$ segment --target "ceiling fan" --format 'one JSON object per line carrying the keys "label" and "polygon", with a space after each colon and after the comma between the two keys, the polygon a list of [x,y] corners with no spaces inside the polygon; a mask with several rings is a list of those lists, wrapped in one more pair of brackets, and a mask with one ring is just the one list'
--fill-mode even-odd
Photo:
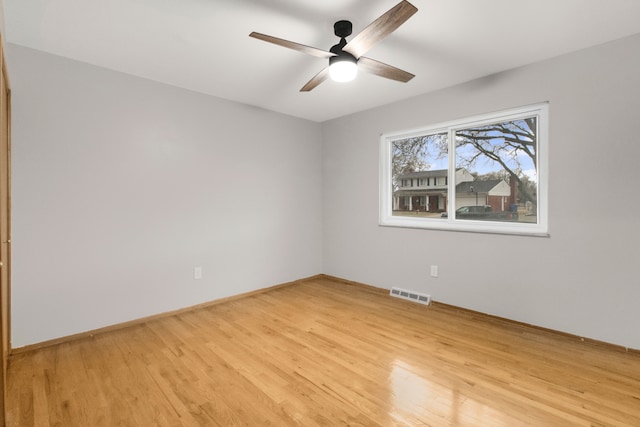
{"label": "ceiling fan", "polygon": [[337,81],[348,81],[354,79],[358,69],[366,72],[386,78],[402,82],[407,82],[415,76],[403,70],[363,56],[368,51],[377,43],[394,31],[419,10],[407,1],[403,0],[374,21],[351,40],[347,42],[345,38],[352,34],[352,22],[345,20],[337,21],[334,25],[334,34],[340,38],[340,42],[327,51],[279,38],[255,32],[250,33],[251,37],[305,53],[317,57],[329,59],[329,65],[313,77],[301,88],[300,92],[309,92],[329,77]]}

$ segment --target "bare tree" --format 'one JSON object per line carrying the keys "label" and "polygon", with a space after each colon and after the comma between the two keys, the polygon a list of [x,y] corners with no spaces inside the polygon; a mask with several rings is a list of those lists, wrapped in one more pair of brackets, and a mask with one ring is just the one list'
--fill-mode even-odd
{"label": "bare tree", "polygon": [[470,169],[474,168],[478,162],[487,160],[498,165],[513,179],[517,180],[521,198],[536,203],[536,192],[535,185],[523,172],[523,166],[521,158],[527,159],[526,164],[537,170],[537,121],[535,117],[499,123],[474,128],[470,128],[456,131],[456,165]]}
{"label": "bare tree", "polygon": [[392,186],[395,191],[399,186],[398,177],[403,174],[414,172],[429,170],[431,166],[430,160],[438,159],[447,153],[447,134],[436,134],[434,135],[427,135],[409,138],[402,140],[393,141],[392,146]]}

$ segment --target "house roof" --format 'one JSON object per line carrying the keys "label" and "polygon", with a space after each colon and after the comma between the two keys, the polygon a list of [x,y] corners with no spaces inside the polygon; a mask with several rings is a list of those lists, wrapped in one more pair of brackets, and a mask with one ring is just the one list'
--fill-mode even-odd
{"label": "house roof", "polygon": [[[456,193],[488,193],[501,183],[506,181],[498,179],[493,180],[463,182],[457,185],[456,186]],[[395,191],[393,195],[400,196],[411,196],[434,195],[446,195],[446,189],[440,188],[423,188],[414,187],[412,188],[403,188]],[[415,174],[421,174],[425,172],[412,173]],[[437,171],[426,171],[429,172],[439,172]],[[471,187],[473,187],[473,191],[471,191]]]}
{"label": "house roof", "polygon": [[409,172],[398,176],[398,179],[425,178],[438,177],[443,177],[447,176],[447,169],[441,169],[439,170],[433,170],[413,172]]}
{"label": "house roof", "polygon": [[505,182],[500,179],[494,179],[496,180],[474,181],[462,182],[456,186],[456,192],[469,193],[473,192],[482,193],[487,193],[502,182]]}

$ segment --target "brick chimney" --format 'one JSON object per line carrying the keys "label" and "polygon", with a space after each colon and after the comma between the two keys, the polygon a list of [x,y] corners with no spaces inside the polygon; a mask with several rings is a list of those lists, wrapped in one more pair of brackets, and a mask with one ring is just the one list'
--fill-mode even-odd
{"label": "brick chimney", "polygon": [[518,202],[518,182],[515,176],[516,175],[511,174],[510,177],[509,181],[510,191],[509,203],[510,205],[519,203]]}

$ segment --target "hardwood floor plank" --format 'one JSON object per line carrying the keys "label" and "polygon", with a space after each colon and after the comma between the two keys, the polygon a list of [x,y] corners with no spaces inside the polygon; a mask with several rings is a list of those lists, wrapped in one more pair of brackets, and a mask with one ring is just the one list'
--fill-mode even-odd
{"label": "hardwood floor plank", "polygon": [[640,354],[621,352],[536,329],[434,304],[428,307],[389,297],[385,291],[320,277],[311,280],[157,319],[70,342],[16,354],[10,359],[7,400],[7,426],[72,426],[382,426],[640,426]]}

